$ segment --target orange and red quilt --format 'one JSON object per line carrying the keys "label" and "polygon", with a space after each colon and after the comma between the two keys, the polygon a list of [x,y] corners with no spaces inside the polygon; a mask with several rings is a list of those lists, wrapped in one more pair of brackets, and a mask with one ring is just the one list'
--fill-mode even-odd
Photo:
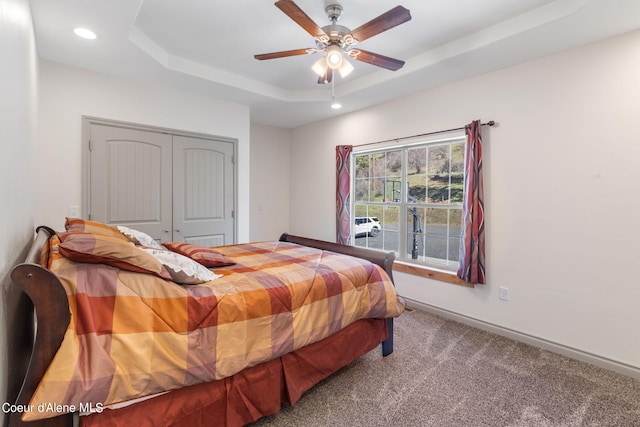
{"label": "orange and red quilt", "polygon": [[360,319],[398,317],[405,308],[386,273],[378,266],[364,260],[284,242],[262,242],[214,248],[235,261],[235,265],[213,270],[224,276],[201,285],[183,286],[150,274],[128,271],[101,264],[76,263],[60,255],[52,246],[50,268],[59,278],[68,293],[71,320],[62,344],[31,400],[32,412],[25,413],[24,420],[52,417],[68,411],[96,408],[191,385],[220,379],[323,339]]}

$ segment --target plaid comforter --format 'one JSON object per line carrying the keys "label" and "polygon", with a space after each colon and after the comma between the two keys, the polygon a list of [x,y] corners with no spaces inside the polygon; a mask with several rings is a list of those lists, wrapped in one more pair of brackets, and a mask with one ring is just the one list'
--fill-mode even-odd
{"label": "plaid comforter", "polygon": [[75,263],[53,252],[50,266],[60,279],[69,295],[71,321],[61,347],[32,398],[33,412],[25,413],[24,420],[56,416],[63,412],[93,408],[230,376],[246,368],[274,358],[322,339],[362,318],[386,318],[400,315],[404,307],[386,273],[380,267],[363,260],[284,242],[264,242],[214,248],[232,258],[238,264],[214,270],[224,276],[201,286],[181,286],[149,274],[126,271],[100,264]]}

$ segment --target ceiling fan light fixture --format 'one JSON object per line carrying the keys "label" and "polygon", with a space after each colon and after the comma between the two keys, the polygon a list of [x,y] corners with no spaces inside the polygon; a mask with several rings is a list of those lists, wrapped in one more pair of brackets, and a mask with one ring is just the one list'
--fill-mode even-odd
{"label": "ceiling fan light fixture", "polygon": [[344,78],[348,76],[354,69],[353,65],[348,61],[344,60],[342,64],[338,70],[340,74],[341,77]]}
{"label": "ceiling fan light fixture", "polygon": [[324,76],[326,73],[328,66],[326,57],[323,56],[315,62],[313,66],[312,65],[312,70],[319,76]]}
{"label": "ceiling fan light fixture", "polygon": [[353,48],[354,45],[406,22],[412,19],[410,11],[402,6],[397,6],[359,26],[353,31],[348,28],[337,23],[343,11],[342,6],[329,0],[325,0],[325,11],[331,24],[321,27],[316,23],[292,0],[277,0],[274,5],[279,9],[315,39],[315,47],[306,49],[298,49],[254,55],[256,60],[274,59],[320,52],[324,52],[325,56],[311,67],[318,76],[318,84],[333,83],[334,71],[338,71],[342,77],[347,76],[353,69],[352,64],[345,64],[348,60],[343,53],[352,59],[397,72],[404,65],[404,61]]}
{"label": "ceiling fan light fixture", "polygon": [[342,55],[339,46],[333,45],[327,48],[326,62],[329,68],[338,69],[342,65],[343,61]]}
{"label": "ceiling fan light fixture", "polygon": [[343,42],[347,45],[351,46],[357,44],[358,42],[358,40],[354,38],[351,34],[347,34],[343,36]]}

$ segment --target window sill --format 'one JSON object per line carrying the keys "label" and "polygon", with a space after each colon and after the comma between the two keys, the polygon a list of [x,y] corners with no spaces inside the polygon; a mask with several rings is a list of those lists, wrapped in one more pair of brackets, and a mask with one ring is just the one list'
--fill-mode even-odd
{"label": "window sill", "polygon": [[405,273],[428,278],[431,279],[446,282],[457,285],[474,288],[474,285],[459,278],[453,273],[435,269],[424,266],[395,261],[393,265],[393,270]]}

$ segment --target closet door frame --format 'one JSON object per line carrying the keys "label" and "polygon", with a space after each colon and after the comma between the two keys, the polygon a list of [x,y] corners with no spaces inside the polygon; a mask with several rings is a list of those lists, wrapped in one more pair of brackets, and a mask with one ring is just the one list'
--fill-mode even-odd
{"label": "closet door frame", "polygon": [[92,125],[102,125],[173,135],[230,143],[233,145],[233,213],[233,235],[234,243],[236,243],[238,234],[237,226],[238,180],[238,170],[237,166],[238,150],[238,139],[234,138],[175,129],[114,120],[90,116],[82,116],[81,173],[81,190],[82,194],[81,211],[81,217],[85,219],[89,219],[90,209],[91,174],[90,167],[90,131]]}

